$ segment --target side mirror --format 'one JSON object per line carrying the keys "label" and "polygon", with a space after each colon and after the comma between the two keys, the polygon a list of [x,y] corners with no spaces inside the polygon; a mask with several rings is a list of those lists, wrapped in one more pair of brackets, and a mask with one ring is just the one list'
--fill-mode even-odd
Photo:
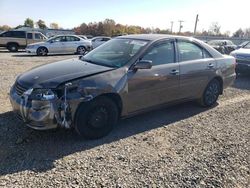
{"label": "side mirror", "polygon": [[134,69],[151,69],[152,65],[152,61],[150,60],[142,60],[138,62],[137,62],[134,67]]}

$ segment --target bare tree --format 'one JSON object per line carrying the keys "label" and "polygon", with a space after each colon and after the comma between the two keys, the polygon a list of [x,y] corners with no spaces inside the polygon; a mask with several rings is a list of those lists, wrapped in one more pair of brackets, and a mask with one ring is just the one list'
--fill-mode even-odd
{"label": "bare tree", "polygon": [[210,27],[209,29],[209,33],[213,35],[220,35],[221,34],[220,31],[221,27],[218,22],[213,22]]}

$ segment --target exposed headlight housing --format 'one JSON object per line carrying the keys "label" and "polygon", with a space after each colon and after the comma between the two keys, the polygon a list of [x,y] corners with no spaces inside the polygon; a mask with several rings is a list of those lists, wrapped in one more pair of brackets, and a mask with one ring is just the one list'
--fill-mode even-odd
{"label": "exposed headlight housing", "polygon": [[31,98],[29,99],[36,100],[51,100],[55,99],[56,95],[51,89],[33,89],[29,97]]}

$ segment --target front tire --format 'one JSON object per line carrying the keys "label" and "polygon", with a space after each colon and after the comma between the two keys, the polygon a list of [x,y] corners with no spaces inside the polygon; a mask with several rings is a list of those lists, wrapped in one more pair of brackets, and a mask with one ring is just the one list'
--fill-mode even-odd
{"label": "front tire", "polygon": [[119,111],[118,113],[118,108],[114,101],[106,97],[99,97],[91,101],[86,103],[82,103],[77,111],[75,119],[75,129],[78,134],[86,138],[91,139],[95,139],[103,137],[110,133],[116,123],[117,123],[118,117]]}
{"label": "front tire", "polygon": [[39,47],[37,50],[37,55],[40,56],[45,56],[49,53],[48,52],[47,48],[43,47]]}
{"label": "front tire", "polygon": [[210,81],[205,90],[203,93],[203,95],[201,99],[200,100],[200,104],[205,107],[210,107],[214,105],[217,101],[218,98],[220,94],[221,88],[222,90],[220,82],[216,79],[212,79],[214,80]]}
{"label": "front tire", "polygon": [[17,52],[18,50],[18,45],[14,43],[12,43],[8,45],[7,48],[10,52]]}
{"label": "front tire", "polygon": [[77,54],[82,55],[84,55],[86,52],[86,48],[83,46],[79,46],[77,49]]}

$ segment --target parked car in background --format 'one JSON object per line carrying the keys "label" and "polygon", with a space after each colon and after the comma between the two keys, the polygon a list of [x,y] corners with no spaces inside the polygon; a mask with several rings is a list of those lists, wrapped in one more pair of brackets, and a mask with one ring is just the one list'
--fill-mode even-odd
{"label": "parked car in background", "polygon": [[209,41],[206,43],[210,45],[218,51],[223,54],[231,54],[229,53],[237,48],[237,47],[232,41],[228,40],[213,40]]}
{"label": "parked car in background", "polygon": [[230,56],[231,55],[236,58],[236,72],[237,74],[242,73],[246,73],[250,74],[250,44],[249,41],[246,45],[241,48],[236,50],[232,52],[231,52]]}
{"label": "parked car in background", "polygon": [[37,67],[18,76],[13,86],[10,91],[10,100],[14,110],[28,126],[40,130],[49,129],[58,127],[73,128],[81,135],[88,138],[99,138],[108,134],[116,123],[120,117],[124,118],[156,108],[168,104],[190,100],[198,100],[202,106],[209,107],[215,104],[219,96],[223,93],[223,89],[232,84],[235,78],[235,59],[230,56],[226,56],[221,54],[211,47],[201,41],[188,37],[150,34],[143,35],[130,35],[115,38],[77,59],[70,59]]}
{"label": "parked car in background", "polygon": [[110,40],[111,38],[111,37],[97,36],[99,37],[95,37],[91,39],[91,40],[93,47],[94,48],[95,48]]}
{"label": "parked car in background", "polygon": [[86,37],[88,36],[83,35],[76,35],[78,36],[85,40],[89,39]]}
{"label": "parked car in background", "polygon": [[43,56],[49,54],[71,53],[84,54],[92,49],[92,46],[91,41],[86,40],[78,36],[74,35],[59,35],[54,37],[53,37],[44,42],[35,43],[27,46],[26,51],[27,53],[36,54],[40,56]]}
{"label": "parked car in background", "polygon": [[38,42],[47,40],[47,37],[41,33],[40,32],[26,31],[17,31],[13,30],[11,31],[7,31],[0,34],[0,47],[6,47],[9,51],[14,52],[18,51],[20,49],[24,49],[26,48],[28,44],[30,44]]}
{"label": "parked car in background", "polygon": [[243,42],[239,45],[238,45],[236,49],[238,49],[242,48],[248,44],[249,42],[250,44],[250,41],[245,41]]}

